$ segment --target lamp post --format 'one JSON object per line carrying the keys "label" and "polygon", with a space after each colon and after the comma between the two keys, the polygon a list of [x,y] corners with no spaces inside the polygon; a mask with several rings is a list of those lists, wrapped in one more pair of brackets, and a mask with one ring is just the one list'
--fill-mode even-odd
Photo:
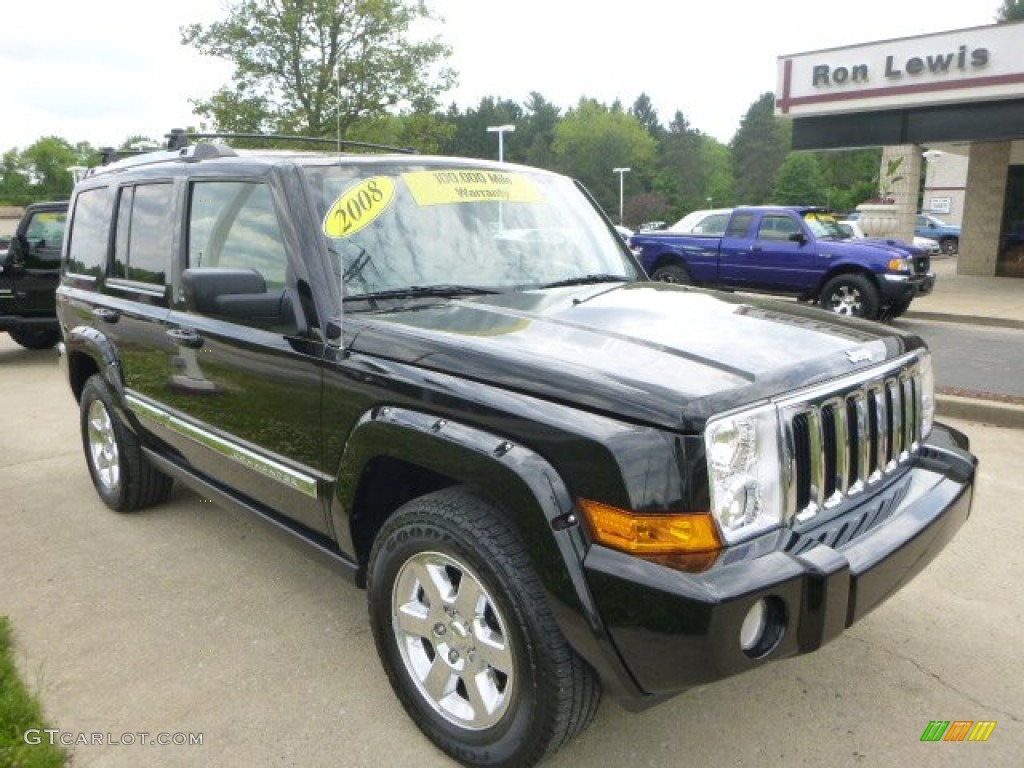
{"label": "lamp post", "polygon": [[631,168],[627,167],[620,167],[618,168],[613,168],[613,173],[619,174],[620,180],[619,186],[620,188],[619,213],[620,225],[624,225],[623,218],[623,201],[624,197],[623,193],[624,187],[624,174],[631,171]]}
{"label": "lamp post", "polygon": [[503,125],[486,127],[488,132],[494,132],[498,133],[498,158],[499,162],[503,162],[503,137],[506,132],[510,133],[515,131],[515,126],[511,124],[507,124]]}

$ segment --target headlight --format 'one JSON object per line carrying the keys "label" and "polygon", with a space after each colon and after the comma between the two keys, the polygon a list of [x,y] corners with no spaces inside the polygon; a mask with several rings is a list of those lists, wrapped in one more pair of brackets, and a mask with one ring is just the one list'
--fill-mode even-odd
{"label": "headlight", "polygon": [[935,414],[934,373],[931,353],[925,352],[920,361],[920,376],[921,396],[920,400],[921,416],[921,433],[920,437],[922,441],[929,435],[933,427]]}
{"label": "headlight", "polygon": [[768,406],[756,410],[714,419],[709,422],[705,434],[712,513],[727,544],[732,544],[779,526],[782,522],[778,420],[775,407]]}
{"label": "headlight", "polygon": [[911,263],[909,259],[905,257],[903,258],[892,258],[888,263],[888,270],[894,272],[907,272],[911,271]]}

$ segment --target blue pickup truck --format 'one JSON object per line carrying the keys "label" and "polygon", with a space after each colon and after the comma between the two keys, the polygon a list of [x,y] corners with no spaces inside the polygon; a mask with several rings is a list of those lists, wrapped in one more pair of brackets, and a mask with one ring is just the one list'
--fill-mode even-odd
{"label": "blue pickup truck", "polygon": [[850,240],[838,227],[835,219],[826,209],[805,207],[746,206],[734,209],[723,236],[675,233],[668,231],[635,233],[629,241],[650,276],[656,280],[732,290],[792,296],[804,301],[813,301],[836,313],[878,320],[899,316],[905,312],[914,298],[931,292],[935,280],[927,253],[903,242],[875,239]]}

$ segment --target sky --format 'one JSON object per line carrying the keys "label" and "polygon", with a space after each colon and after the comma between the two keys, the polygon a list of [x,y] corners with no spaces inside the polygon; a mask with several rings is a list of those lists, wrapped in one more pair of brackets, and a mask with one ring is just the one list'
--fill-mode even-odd
{"label": "sky", "polygon": [[[765,91],[775,91],[778,56],[992,24],[1000,0],[941,3],[930,0],[860,0],[849,5],[806,0],[737,0],[700,3],[666,0],[599,3],[594,0],[425,0],[446,22],[428,27],[454,49],[448,64],[458,72],[459,84],[440,99],[468,109],[487,96],[524,102],[533,90],[564,110],[585,96],[609,104],[618,99],[628,108],[642,92],[648,94],[665,126],[681,110],[693,128],[728,143],[748,108]],[[224,14],[220,0],[181,0],[157,5],[124,0],[56,1],[38,5],[30,2],[5,3],[0,18],[4,33],[0,51],[0,88],[4,117],[0,124],[0,151],[26,147],[48,134],[99,146],[116,145],[132,134],[159,138],[171,128],[197,124],[188,99],[204,97],[230,81],[231,65],[181,45],[180,27],[194,22],[209,23]]]}

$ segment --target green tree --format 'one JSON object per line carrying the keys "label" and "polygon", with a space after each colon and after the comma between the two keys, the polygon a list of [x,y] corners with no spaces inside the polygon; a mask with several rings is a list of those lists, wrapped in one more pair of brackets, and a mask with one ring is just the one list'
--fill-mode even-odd
{"label": "green tree", "polygon": [[27,164],[21,153],[15,147],[5,152],[0,163],[0,202],[12,205],[24,205],[32,200],[31,182]]}
{"label": "green tree", "polygon": [[1024,20],[1024,0],[1004,0],[997,11],[996,19],[997,23],[1004,23],[1021,20]]}
{"label": "green tree", "polygon": [[556,128],[559,122],[561,110],[537,92],[532,92],[524,105],[525,129],[517,140],[516,144],[525,148],[524,162],[533,166],[550,169],[555,165],[553,146]]}
{"label": "green tree", "polygon": [[409,29],[420,20],[433,18],[422,0],[239,0],[226,3],[226,19],[208,25],[194,24],[182,28],[182,42],[204,54],[225,59],[233,64],[232,85],[223,87],[208,98],[194,100],[196,112],[211,120],[217,129],[244,132],[297,132],[313,136],[345,136],[355,120],[377,117],[396,108],[436,97],[450,86],[455,75],[441,64],[451,49],[436,38],[414,40]]}
{"label": "green tree", "polygon": [[641,93],[632,106],[629,111],[644,127],[653,138],[658,139],[664,132],[657,113],[649,96],[645,93]]}
{"label": "green tree", "polygon": [[707,170],[706,197],[705,203],[712,207],[731,207],[743,201],[737,198],[731,152],[727,146],[709,136],[702,144],[702,152]]}
{"label": "green tree", "polygon": [[348,139],[411,149],[426,154],[438,154],[444,152],[455,134],[456,128],[454,122],[439,112],[433,102],[422,102],[415,105],[414,109],[395,115],[390,114],[371,119],[363,119],[355,123],[349,131]]}
{"label": "green tree", "polygon": [[805,152],[793,152],[786,159],[778,170],[771,198],[772,202],[783,205],[827,205],[827,190],[818,161],[814,154]]}
{"label": "green tree", "polygon": [[512,162],[521,162],[525,159],[526,150],[520,135],[524,113],[523,108],[516,102],[509,100],[500,100],[493,97],[484,97],[476,107],[459,114],[454,104],[449,110],[449,118],[455,122],[455,133],[446,152],[463,156],[485,159],[497,159],[498,149],[498,138],[496,133],[487,131],[488,127],[511,124],[516,127],[515,133],[505,133],[502,140],[504,147],[504,160]]}
{"label": "green tree", "polygon": [[660,170],[654,186],[671,204],[674,218],[678,218],[686,212],[704,207],[707,194],[708,171],[703,145],[707,137],[691,126],[681,111],[677,111],[667,131],[662,134],[660,145]]}
{"label": "green tree", "polygon": [[746,203],[759,204],[768,199],[773,189],[775,174],[787,156],[791,142],[791,126],[788,122],[774,116],[775,96],[770,92],[766,92],[755,101],[742,119],[740,126],[731,143],[737,196]]}
{"label": "green tree", "polygon": [[652,177],[657,157],[657,144],[635,117],[620,109],[609,108],[592,99],[583,98],[557,125],[553,148],[557,169],[580,180],[594,196],[607,212],[617,214],[619,206],[619,175],[613,172],[614,167],[628,167],[632,170],[624,176],[624,195],[630,195],[645,191],[645,183]]}

